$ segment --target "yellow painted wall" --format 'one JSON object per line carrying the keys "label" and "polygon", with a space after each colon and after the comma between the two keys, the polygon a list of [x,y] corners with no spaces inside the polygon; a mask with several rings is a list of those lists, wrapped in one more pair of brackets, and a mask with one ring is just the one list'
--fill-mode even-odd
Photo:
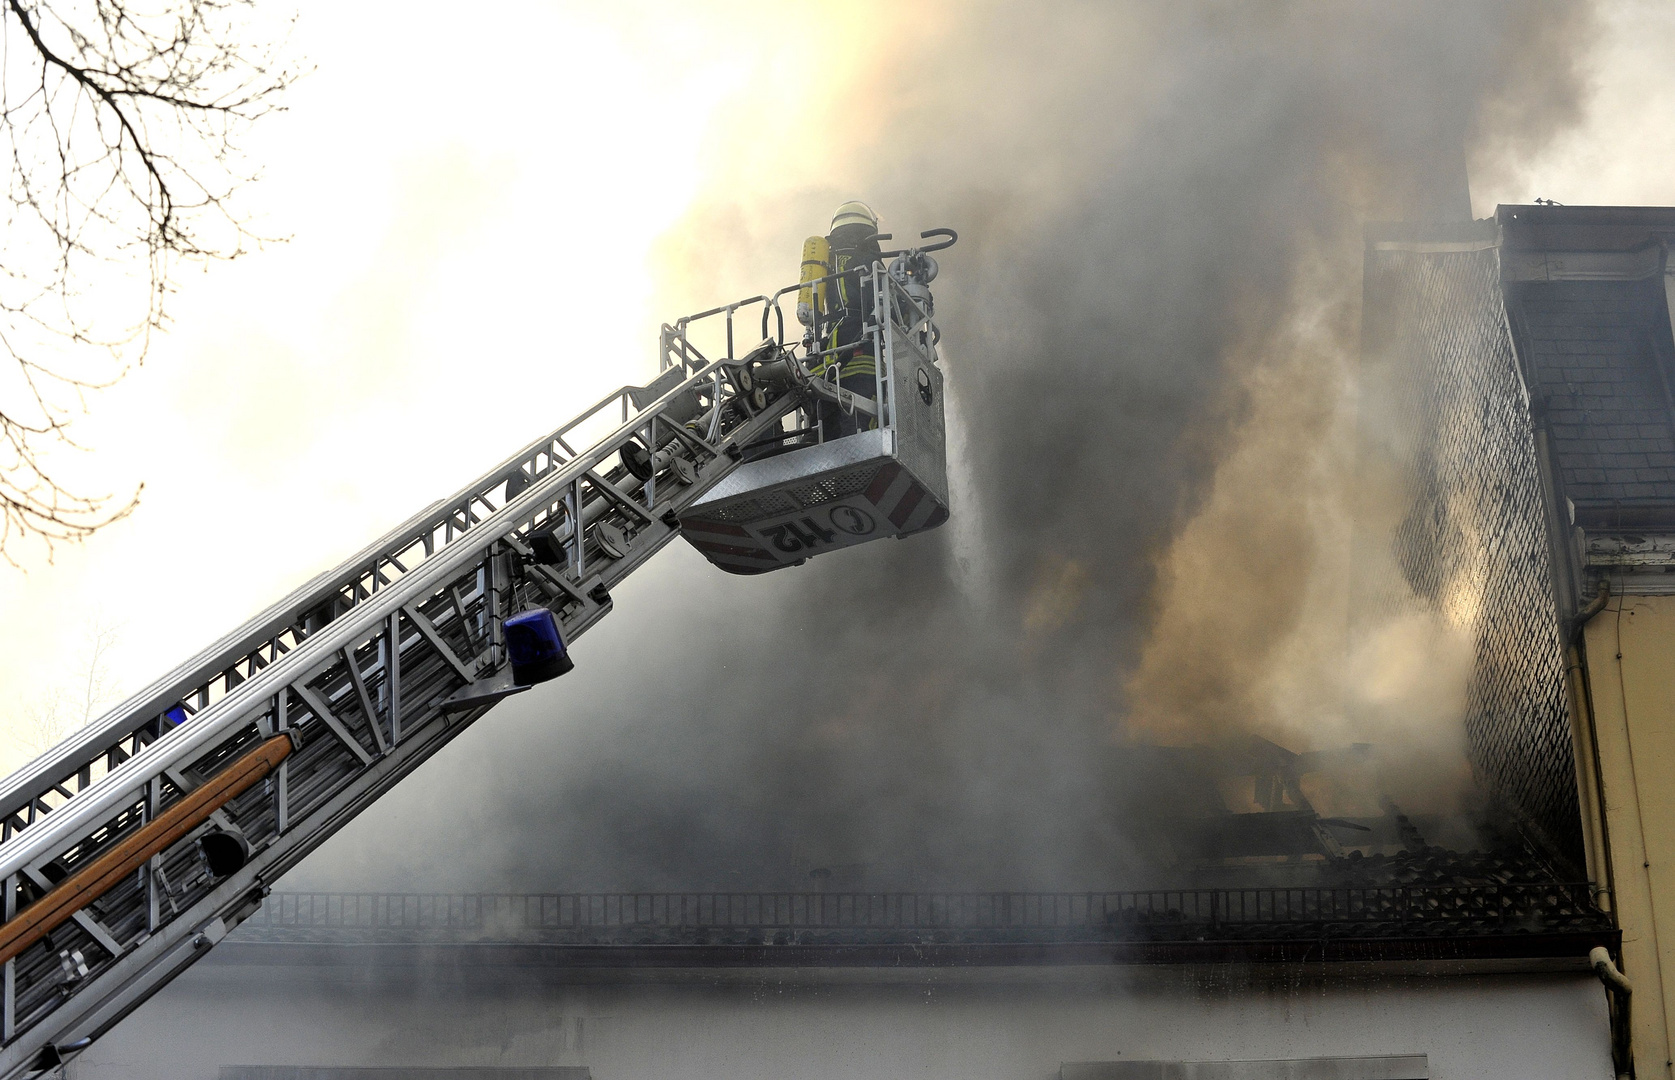
{"label": "yellow painted wall", "polygon": [[[1675,1080],[1671,1049],[1675,999],[1675,596],[1616,596],[1585,627],[1585,689],[1591,705],[1591,745],[1578,746],[1585,805],[1594,779],[1587,776],[1597,750],[1597,781],[1603,804],[1605,853],[1589,852],[1596,881],[1605,887],[1623,933],[1623,969],[1634,984],[1633,1040],[1637,1077]],[[1579,734],[1589,734],[1585,716]],[[1587,832],[1598,837],[1597,821]]]}

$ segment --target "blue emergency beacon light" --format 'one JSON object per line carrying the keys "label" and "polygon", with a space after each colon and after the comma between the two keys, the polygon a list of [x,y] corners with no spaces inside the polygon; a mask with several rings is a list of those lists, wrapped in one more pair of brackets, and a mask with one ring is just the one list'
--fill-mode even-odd
{"label": "blue emergency beacon light", "polygon": [[546,608],[538,608],[509,617],[504,624],[506,646],[512,667],[514,682],[518,685],[531,685],[561,676],[574,668],[553,613]]}

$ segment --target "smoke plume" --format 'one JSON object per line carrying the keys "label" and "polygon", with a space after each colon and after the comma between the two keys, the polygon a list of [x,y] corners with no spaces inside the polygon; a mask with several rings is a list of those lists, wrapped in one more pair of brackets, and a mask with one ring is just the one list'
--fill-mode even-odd
{"label": "smoke plume", "polygon": [[[799,245],[843,198],[867,197],[899,237],[944,224],[962,232],[936,285],[950,398],[955,518],[935,535],[865,546],[759,579],[726,579],[682,547],[619,590],[616,613],[577,646],[578,673],[496,711],[301,874],[324,880],[351,858],[386,884],[446,888],[803,888],[817,866],[837,885],[1009,888],[1140,885],[1161,879],[1160,836],[1186,794],[1160,782],[1154,745],[1228,745],[1257,734],[1299,752],[1368,741],[1409,772],[1458,777],[1462,647],[1417,608],[1364,627],[1350,612],[1357,477],[1356,417],[1380,403],[1356,398],[1362,224],[1368,221],[1467,217],[1466,166],[1489,175],[1574,119],[1590,11],[1581,2],[1198,3],[945,4],[859,20],[900,38],[847,37],[828,95],[798,106],[803,122],[782,141],[713,163],[713,181],[663,251],[670,314],[753,293],[793,275]],[[365,855],[396,813],[433,831],[436,863]],[[801,158],[789,187],[775,159]]]}

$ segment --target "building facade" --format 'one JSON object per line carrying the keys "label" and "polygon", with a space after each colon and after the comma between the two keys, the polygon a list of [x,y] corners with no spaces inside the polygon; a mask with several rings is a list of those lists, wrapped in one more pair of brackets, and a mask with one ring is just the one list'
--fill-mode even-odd
{"label": "building facade", "polygon": [[1562,864],[1579,866],[1622,931],[1621,963],[1634,985],[1632,1027],[1636,1075],[1672,1077],[1671,1009],[1675,935],[1675,799],[1662,781],[1675,761],[1675,350],[1670,332],[1675,208],[1501,206],[1493,219],[1469,224],[1381,227],[1368,233],[1366,353],[1376,385],[1411,412],[1410,439],[1387,440],[1373,451],[1406,460],[1415,485],[1409,578],[1417,590],[1440,580],[1467,597],[1478,641],[1470,735],[1478,774],[1536,844]]}
{"label": "building facade", "polygon": [[523,1080],[539,1068],[586,1069],[588,1077],[758,1080],[912,1076],[1044,1080],[1131,1080],[1210,1076],[1231,1080],[1415,1080],[1426,1077],[1610,1077],[1605,997],[1582,957],[1591,943],[1612,939],[1582,894],[1533,889],[1441,886],[1358,890],[1210,890],[1176,893],[926,895],[734,894],[450,897],[274,894],[263,913],[71,1065],[75,1077],[231,1080],[350,1080],[355,1077]]}

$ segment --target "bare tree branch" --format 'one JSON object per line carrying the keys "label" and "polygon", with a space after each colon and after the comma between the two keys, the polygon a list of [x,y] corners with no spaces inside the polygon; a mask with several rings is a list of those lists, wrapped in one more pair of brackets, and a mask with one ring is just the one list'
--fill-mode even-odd
{"label": "bare tree branch", "polygon": [[237,188],[256,177],[245,166],[236,140],[252,123],[276,109],[282,92],[298,75],[284,60],[284,33],[258,42],[256,0],[0,0],[0,138],[11,173],[0,256],[0,556],[13,564],[20,541],[44,541],[49,558],[55,543],[81,539],[133,510],[139,496],[92,495],[70,489],[48,465],[53,451],[76,448],[67,428],[92,393],[111,385],[145,357],[153,331],[164,328],[171,273],[181,259],[232,259],[260,240],[230,203]]}
{"label": "bare tree branch", "polygon": [[13,736],[32,754],[42,754],[85,726],[120,698],[120,688],[111,670],[111,655],[120,643],[120,626],[95,618],[85,626],[83,646],[85,661],[66,685],[55,684],[41,697],[23,708],[23,725],[12,725]]}

